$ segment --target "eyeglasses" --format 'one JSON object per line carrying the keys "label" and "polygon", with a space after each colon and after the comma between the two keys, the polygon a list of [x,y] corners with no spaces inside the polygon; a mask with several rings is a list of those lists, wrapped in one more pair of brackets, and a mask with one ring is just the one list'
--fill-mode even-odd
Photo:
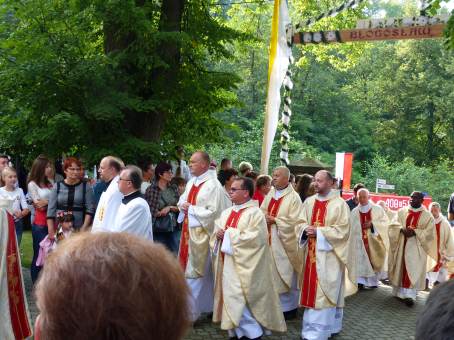
{"label": "eyeglasses", "polygon": [[240,188],[230,188],[230,192],[234,192],[243,190],[247,190],[248,189]]}
{"label": "eyeglasses", "polygon": [[71,171],[76,172],[81,171],[81,168],[70,168],[72,167],[66,169],[69,171]]}
{"label": "eyeglasses", "polygon": [[130,181],[132,180],[128,179],[119,178],[119,181],[123,181],[132,182]]}

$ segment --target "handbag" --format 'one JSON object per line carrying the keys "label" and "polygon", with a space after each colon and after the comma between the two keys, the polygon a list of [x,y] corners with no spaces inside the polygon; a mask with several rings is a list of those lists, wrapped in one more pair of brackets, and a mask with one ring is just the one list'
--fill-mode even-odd
{"label": "handbag", "polygon": [[[176,217],[174,212],[169,211],[167,215],[159,217],[156,217],[153,222],[153,232],[161,233],[166,232],[172,232],[176,229],[177,225],[177,222]],[[168,204],[162,196],[162,199],[165,204],[165,206],[168,206]]]}

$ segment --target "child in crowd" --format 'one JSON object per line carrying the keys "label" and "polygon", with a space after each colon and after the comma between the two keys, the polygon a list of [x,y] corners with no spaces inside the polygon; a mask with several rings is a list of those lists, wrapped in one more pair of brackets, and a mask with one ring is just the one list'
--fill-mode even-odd
{"label": "child in crowd", "polygon": [[57,244],[61,241],[69,237],[72,233],[74,231],[73,226],[74,220],[74,216],[71,211],[62,211],[57,213],[57,218],[58,226],[56,234],[56,242]]}
{"label": "child in crowd", "polygon": [[5,167],[1,173],[2,181],[6,185],[0,188],[0,197],[11,200],[13,201],[12,210],[15,226],[16,234],[18,245],[20,246],[23,230],[23,218],[29,214],[29,210],[28,207],[23,190],[17,186],[17,174],[15,169],[11,167]]}
{"label": "child in crowd", "polygon": [[36,264],[39,267],[43,266],[48,255],[54,250],[55,250],[59,243],[67,238],[72,234],[74,230],[73,226],[74,220],[74,216],[71,211],[61,211],[57,213],[57,221],[58,225],[56,235],[54,240],[51,240],[47,235],[40,243],[40,248]]}

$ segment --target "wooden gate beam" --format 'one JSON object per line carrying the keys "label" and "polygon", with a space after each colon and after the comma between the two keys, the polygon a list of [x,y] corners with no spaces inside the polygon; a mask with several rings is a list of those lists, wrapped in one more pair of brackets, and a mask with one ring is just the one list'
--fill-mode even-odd
{"label": "wooden gate beam", "polygon": [[359,29],[330,31],[308,32],[301,32],[293,34],[293,44],[305,44],[338,43],[348,42],[371,41],[394,40],[416,39],[439,38],[443,36],[443,32],[446,26],[445,24],[436,24],[434,25],[420,26],[398,27],[373,28],[369,29]]}

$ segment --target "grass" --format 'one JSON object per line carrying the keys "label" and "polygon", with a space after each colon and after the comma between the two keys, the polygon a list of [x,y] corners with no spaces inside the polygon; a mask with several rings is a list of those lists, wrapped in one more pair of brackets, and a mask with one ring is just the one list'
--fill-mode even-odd
{"label": "grass", "polygon": [[28,230],[23,232],[21,244],[20,249],[21,247],[21,261],[22,267],[28,268],[30,267],[33,256],[33,249],[32,234],[30,230]]}

